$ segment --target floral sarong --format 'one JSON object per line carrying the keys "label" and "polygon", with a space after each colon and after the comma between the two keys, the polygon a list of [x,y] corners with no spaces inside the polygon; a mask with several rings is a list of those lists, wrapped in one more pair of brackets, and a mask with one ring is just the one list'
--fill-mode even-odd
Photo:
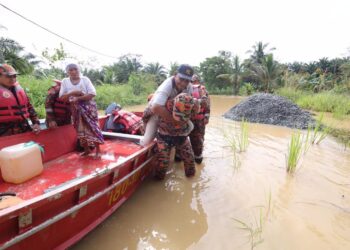
{"label": "floral sarong", "polygon": [[73,123],[75,128],[77,132],[77,136],[80,141],[81,145],[87,145],[91,146],[95,144],[95,143],[102,144],[104,143],[103,136],[101,131],[98,125],[98,116],[97,107],[95,101],[92,100],[88,101],[80,101],[71,104],[72,110]]}

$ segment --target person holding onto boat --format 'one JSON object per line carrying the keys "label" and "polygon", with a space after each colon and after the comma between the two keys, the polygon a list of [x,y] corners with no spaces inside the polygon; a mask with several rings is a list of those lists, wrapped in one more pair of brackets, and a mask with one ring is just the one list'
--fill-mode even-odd
{"label": "person holding onto boat", "polygon": [[98,115],[96,103],[93,99],[96,95],[96,90],[89,78],[80,75],[79,66],[73,63],[66,66],[66,71],[69,77],[62,80],[61,88],[58,96],[64,101],[69,101],[70,103],[74,127],[75,127],[80,144],[84,149],[84,155],[88,155],[91,151],[90,147],[93,146],[96,148],[96,152],[95,156],[97,159],[100,155],[100,144],[104,143],[103,136],[98,124]]}
{"label": "person holding onto boat", "polygon": [[48,128],[56,128],[57,126],[61,126],[71,124],[71,114],[70,105],[68,101],[64,102],[60,97],[59,99],[59,94],[61,87],[61,81],[57,80],[53,80],[55,84],[56,85],[54,85],[48,89],[48,92],[45,103],[46,117],[46,121],[45,121]]}
{"label": "person holding onto boat", "polygon": [[158,124],[159,117],[164,121],[173,122],[173,118],[171,114],[166,108],[166,102],[181,93],[192,93],[192,87],[190,83],[194,72],[192,67],[186,64],[179,65],[179,67],[175,76],[172,76],[165,80],[158,88],[154,94],[151,101],[149,103],[147,108],[154,114],[150,116],[145,125],[145,133],[143,138],[140,142],[141,145],[144,146],[152,142],[156,135]]}
{"label": "person holding onto boat", "polygon": [[157,155],[158,163],[155,168],[155,177],[160,180],[164,179],[170,162],[170,152],[172,147],[175,147],[180,156],[184,162],[185,176],[190,177],[195,174],[195,167],[193,150],[188,136],[192,129],[190,119],[196,114],[195,107],[195,101],[190,94],[182,93],[172,99],[167,101],[165,108],[172,120],[165,116],[164,117],[160,116],[159,120],[157,138]]}
{"label": "person holding onto boat", "polygon": [[[200,109],[198,113],[193,117],[192,122],[195,128],[191,132],[189,136],[193,151],[194,152],[195,162],[199,164],[202,162],[203,158],[202,154],[203,150],[205,130],[205,128],[209,121],[210,113],[210,101],[209,94],[204,85],[202,85],[199,79],[199,75],[194,74],[192,78],[192,97],[197,99],[200,103]],[[181,158],[176,151],[175,160],[177,161],[181,161]]]}
{"label": "person holding onto boat", "polygon": [[[25,92],[16,79],[17,73],[15,69],[11,65],[5,64],[0,64],[0,136],[4,136],[17,134],[32,131],[35,133],[40,133],[40,122],[38,118],[37,114],[34,108],[30,102],[29,98]],[[28,123],[28,118],[32,121],[32,126]]]}

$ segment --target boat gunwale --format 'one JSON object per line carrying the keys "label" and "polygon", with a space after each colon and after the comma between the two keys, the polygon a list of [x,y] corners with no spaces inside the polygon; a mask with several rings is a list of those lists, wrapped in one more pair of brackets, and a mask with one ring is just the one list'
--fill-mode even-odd
{"label": "boat gunwale", "polygon": [[[24,201],[16,205],[0,210],[0,223],[14,217],[16,217],[22,213],[28,212],[29,209],[36,208],[40,206],[53,200],[59,199],[63,195],[69,192],[73,189],[75,191],[88,184],[97,178],[99,178],[109,174],[118,168],[121,168],[127,164],[131,162],[140,155],[147,151],[152,149],[154,145],[154,142],[126,157],[123,162],[119,162],[111,163],[106,166],[98,171],[95,171],[90,174],[80,178],[70,181],[66,184],[53,189],[53,190],[43,194]],[[104,135],[108,137],[112,137],[116,139],[121,139],[132,140],[139,139],[142,137],[134,134],[131,138],[129,134],[127,137],[123,134],[110,132],[103,132]],[[139,168],[138,166],[135,170]],[[143,164],[142,162],[140,166]]]}
{"label": "boat gunwale", "polygon": [[[145,167],[152,161],[153,157],[151,157],[143,162],[136,168],[116,182],[112,184],[104,189],[94,194],[85,200],[66,210],[54,216],[50,219],[28,230],[5,242],[0,246],[0,250],[5,249],[12,246],[17,243],[39,232],[45,228],[51,225],[84,207],[92,202],[93,202],[100,198],[128,179],[136,173],[141,170]],[[151,144],[145,148],[150,148],[152,144]],[[117,204],[113,207],[118,207]],[[98,176],[94,176],[95,179]],[[88,176],[91,177],[91,175]]]}

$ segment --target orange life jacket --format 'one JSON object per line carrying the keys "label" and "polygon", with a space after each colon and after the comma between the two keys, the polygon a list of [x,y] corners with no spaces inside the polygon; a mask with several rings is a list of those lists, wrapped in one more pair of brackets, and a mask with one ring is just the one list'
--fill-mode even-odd
{"label": "orange life jacket", "polygon": [[0,85],[0,123],[21,121],[25,119],[29,118],[28,105],[29,107],[29,100],[25,92],[21,86],[17,83],[15,83],[15,89],[17,100],[15,96],[12,91]]}
{"label": "orange life jacket", "polygon": [[113,122],[115,123],[119,123],[125,126],[125,131],[123,132],[130,134],[140,134],[140,129],[142,125],[142,118],[132,113],[127,111],[119,110],[120,111],[115,110],[114,112],[113,110],[113,115],[115,116]]}

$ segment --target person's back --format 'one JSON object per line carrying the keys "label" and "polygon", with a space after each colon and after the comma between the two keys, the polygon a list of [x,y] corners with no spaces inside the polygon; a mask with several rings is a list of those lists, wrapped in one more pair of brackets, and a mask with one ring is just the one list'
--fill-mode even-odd
{"label": "person's back", "polygon": [[61,126],[69,124],[71,124],[71,115],[70,106],[68,102],[65,102],[59,98],[59,94],[61,86],[61,81],[57,80],[53,80],[56,84],[53,86],[49,88],[45,103],[46,117],[46,123],[49,128],[53,128],[57,126]]}

